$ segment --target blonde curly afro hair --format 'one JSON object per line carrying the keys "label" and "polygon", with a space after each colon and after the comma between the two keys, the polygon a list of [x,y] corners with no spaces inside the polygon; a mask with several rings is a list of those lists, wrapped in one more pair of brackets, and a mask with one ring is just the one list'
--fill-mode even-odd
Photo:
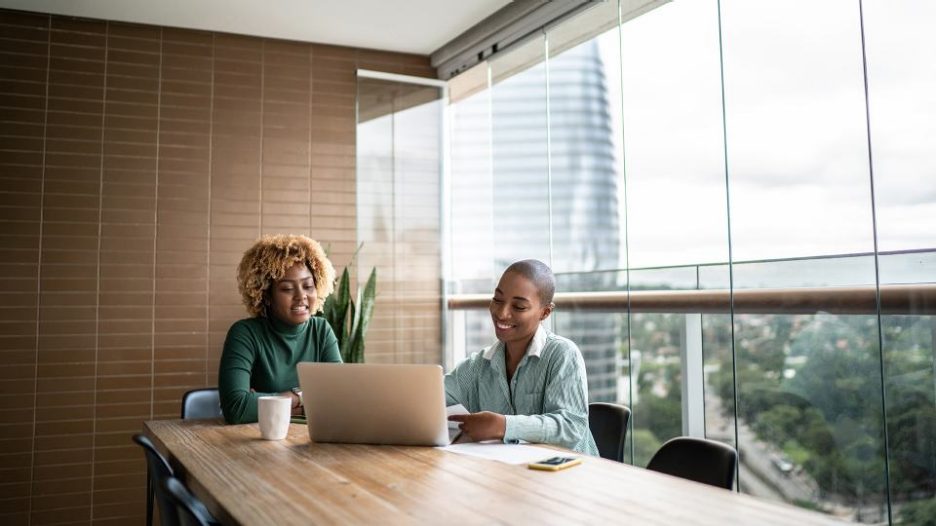
{"label": "blonde curly afro hair", "polygon": [[309,268],[314,280],[317,296],[315,304],[311,306],[311,312],[316,313],[321,310],[327,297],[334,291],[335,270],[319,243],[303,235],[290,235],[280,234],[262,236],[243,256],[237,270],[238,288],[249,314],[256,317],[266,316],[265,304],[273,284],[284,276],[287,270],[297,263],[303,263]]}

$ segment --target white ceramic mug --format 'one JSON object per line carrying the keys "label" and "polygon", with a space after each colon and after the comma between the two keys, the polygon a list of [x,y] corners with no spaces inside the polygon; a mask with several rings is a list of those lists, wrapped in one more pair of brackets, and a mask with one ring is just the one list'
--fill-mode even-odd
{"label": "white ceramic mug", "polygon": [[292,405],[292,398],[279,396],[262,396],[258,398],[258,422],[262,438],[268,440],[280,440],[286,437],[289,428]]}

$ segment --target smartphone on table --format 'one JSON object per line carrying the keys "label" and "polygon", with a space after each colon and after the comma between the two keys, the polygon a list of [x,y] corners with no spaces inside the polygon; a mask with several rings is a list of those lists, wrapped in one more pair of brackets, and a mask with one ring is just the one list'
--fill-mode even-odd
{"label": "smartphone on table", "polygon": [[552,471],[557,471],[581,464],[583,460],[579,457],[570,457],[556,456],[528,464],[529,469]]}

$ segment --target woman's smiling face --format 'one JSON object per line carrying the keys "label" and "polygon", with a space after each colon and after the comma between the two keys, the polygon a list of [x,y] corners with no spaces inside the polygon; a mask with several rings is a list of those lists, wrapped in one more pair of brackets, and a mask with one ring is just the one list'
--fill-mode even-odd
{"label": "woman's smiling face", "polygon": [[519,273],[510,271],[503,274],[497,286],[490,304],[490,311],[497,339],[506,343],[524,342],[533,336],[538,328],[540,322],[548,316],[552,307],[542,304],[539,291],[534,283]]}
{"label": "woman's smiling face", "polygon": [[296,325],[303,323],[311,317],[311,309],[316,304],[317,292],[313,276],[304,263],[297,263],[288,269],[283,277],[274,283],[270,296],[270,307],[273,316],[285,323]]}

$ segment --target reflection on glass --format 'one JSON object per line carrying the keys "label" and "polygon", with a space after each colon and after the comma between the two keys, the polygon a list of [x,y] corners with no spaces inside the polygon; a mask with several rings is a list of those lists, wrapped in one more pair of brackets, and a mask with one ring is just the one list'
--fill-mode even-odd
{"label": "reflection on glass", "polygon": [[875,522],[886,519],[885,482],[877,326],[876,316],[839,316],[821,314],[812,316],[772,315],[741,315],[736,318],[735,346],[738,364],[738,431],[741,448],[756,452],[762,463],[766,459],[781,475],[771,477],[777,483],[778,497],[796,504],[825,511],[860,522]]}
{"label": "reflection on glass", "polygon": [[[492,62],[488,74],[493,86],[452,102],[452,205],[450,210],[452,221],[452,279],[449,291],[492,294],[497,279],[505,267],[517,260],[535,258],[550,264],[549,184],[547,146],[546,83],[543,38],[536,38]],[[486,313],[481,316],[471,312],[465,319],[465,354],[477,351],[493,342],[491,323]]]}
{"label": "reflection on glass", "polygon": [[[616,269],[620,267],[621,233],[618,226],[619,214],[618,184],[621,180],[620,77],[616,57],[619,30],[615,28],[554,56],[551,52],[548,63],[549,83],[549,142],[551,199],[552,269],[559,274],[558,291],[614,290],[620,285],[618,272],[593,272],[599,269]],[[577,343],[585,359],[591,401],[618,401],[625,393],[618,392],[619,363],[622,355],[620,317],[606,314],[562,311],[554,317],[555,331]]]}
{"label": "reflection on glass", "polygon": [[618,268],[620,243],[618,186],[622,176],[621,153],[619,64],[616,59],[618,32],[616,28],[549,59],[550,162],[552,214],[553,268],[554,272],[578,272]]}
{"label": "reflection on glass", "polygon": [[[496,342],[496,339],[490,314],[487,309],[467,311],[464,322],[466,327],[465,342],[465,355],[469,356],[473,353],[482,351],[482,349]],[[493,295],[493,285],[490,293]]]}
{"label": "reflection on glass", "polygon": [[[726,106],[725,110],[734,261],[873,252],[873,242],[859,13],[855,2],[834,0],[825,2],[730,1],[721,3]],[[754,477],[740,473],[740,490],[755,494],[773,487],[773,497],[861,522],[887,520],[887,510],[882,391],[877,320],[875,315],[766,315],[736,314],[734,330],[737,377],[737,433],[743,461]],[[736,287],[769,288],[834,285],[874,285],[875,279],[872,257],[735,264]]]}
{"label": "reflection on glass", "polygon": [[668,439],[683,435],[682,408],[682,375],[680,353],[684,343],[681,335],[686,316],[679,314],[632,313],[631,318],[631,377],[633,382],[632,421],[635,465],[645,466],[654,452]]}
{"label": "reflection on glass", "polygon": [[[735,437],[735,428],[736,422],[733,409],[735,392],[733,369],[732,341],[730,329],[731,325],[731,318],[729,314],[705,314],[702,319],[703,375],[705,434],[706,438],[726,443],[737,448]],[[742,476],[747,487],[758,483],[752,478],[746,457],[741,466]],[[754,494],[763,494],[767,492],[762,491]]]}
{"label": "reflection on glass", "polygon": [[491,163],[491,123],[490,90],[483,90],[450,105],[451,154],[450,162],[451,200],[449,204],[451,247],[451,278],[456,289],[449,292],[488,293],[493,290],[496,270],[494,263],[494,188]]}
{"label": "reflection on glass", "polygon": [[[878,243],[881,250],[914,252],[882,254],[880,258],[881,285],[936,283],[936,252],[919,250],[936,247],[936,186],[933,176],[936,171],[936,79],[933,66],[936,61],[936,40],[932,28],[936,20],[936,4],[929,2],[864,0],[863,5],[867,49],[871,147],[873,158]],[[936,350],[936,318],[923,304],[913,303],[908,312],[888,314],[882,318],[882,333],[889,449],[890,494],[894,518],[904,524],[926,524],[936,517]]]}
{"label": "reflection on glass", "polygon": [[492,130],[494,257],[497,275],[513,261],[533,258],[551,264],[546,84],[545,45],[542,36],[533,39],[516,51],[491,63],[492,84],[491,88]]}
{"label": "reflection on glass", "polygon": [[[696,266],[673,267],[679,265],[728,261],[727,227],[716,1],[696,0],[664,5],[621,26],[621,69],[623,77],[623,134],[627,198],[629,285],[631,291],[690,290],[698,288],[700,271]],[[664,441],[687,432],[688,422],[683,422],[683,385],[682,354],[700,346],[686,339],[699,337],[688,332],[691,314],[635,313],[631,313],[631,380],[633,384],[633,437],[635,465],[644,465]],[[726,426],[728,432],[710,433],[710,437],[732,443],[733,429]],[[732,355],[729,343],[712,356]],[[729,427],[733,420],[728,414],[722,420]],[[709,348],[702,344],[704,359]],[[710,333],[703,325],[703,337]]]}
{"label": "reflection on glass", "polygon": [[[440,88],[361,78],[358,83],[357,163],[358,167],[357,202],[357,222],[358,240],[363,245],[357,257],[357,280],[363,284],[374,266],[378,271],[378,291],[374,317],[368,332],[367,360],[371,361],[392,360],[401,362],[440,363],[441,321],[437,306],[440,300],[439,201],[442,102]],[[335,262],[340,267],[344,262]]]}
{"label": "reflection on glass", "polygon": [[627,385],[623,385],[620,370],[627,355],[624,345],[627,337],[621,327],[626,321],[618,313],[590,311],[586,312],[563,308],[561,303],[551,317],[555,333],[573,340],[581,351],[585,359],[590,402],[613,402],[629,405]]}
{"label": "reflection on glass", "polygon": [[890,489],[896,517],[906,524],[922,524],[936,516],[936,437],[936,369],[933,350],[936,337],[936,323],[933,316],[892,315],[883,317],[883,329],[889,449]]}
{"label": "reflection on glass", "polygon": [[[494,184],[492,163],[491,92],[487,87],[488,65],[482,64],[483,72],[473,71],[474,82],[484,86],[482,90],[453,102],[450,106],[451,154],[450,162],[451,198],[448,209],[450,216],[450,272],[448,293],[468,293],[493,294],[499,270],[495,261],[495,227]],[[486,310],[467,312],[453,319],[453,356],[451,365],[494,342],[493,328]]]}

